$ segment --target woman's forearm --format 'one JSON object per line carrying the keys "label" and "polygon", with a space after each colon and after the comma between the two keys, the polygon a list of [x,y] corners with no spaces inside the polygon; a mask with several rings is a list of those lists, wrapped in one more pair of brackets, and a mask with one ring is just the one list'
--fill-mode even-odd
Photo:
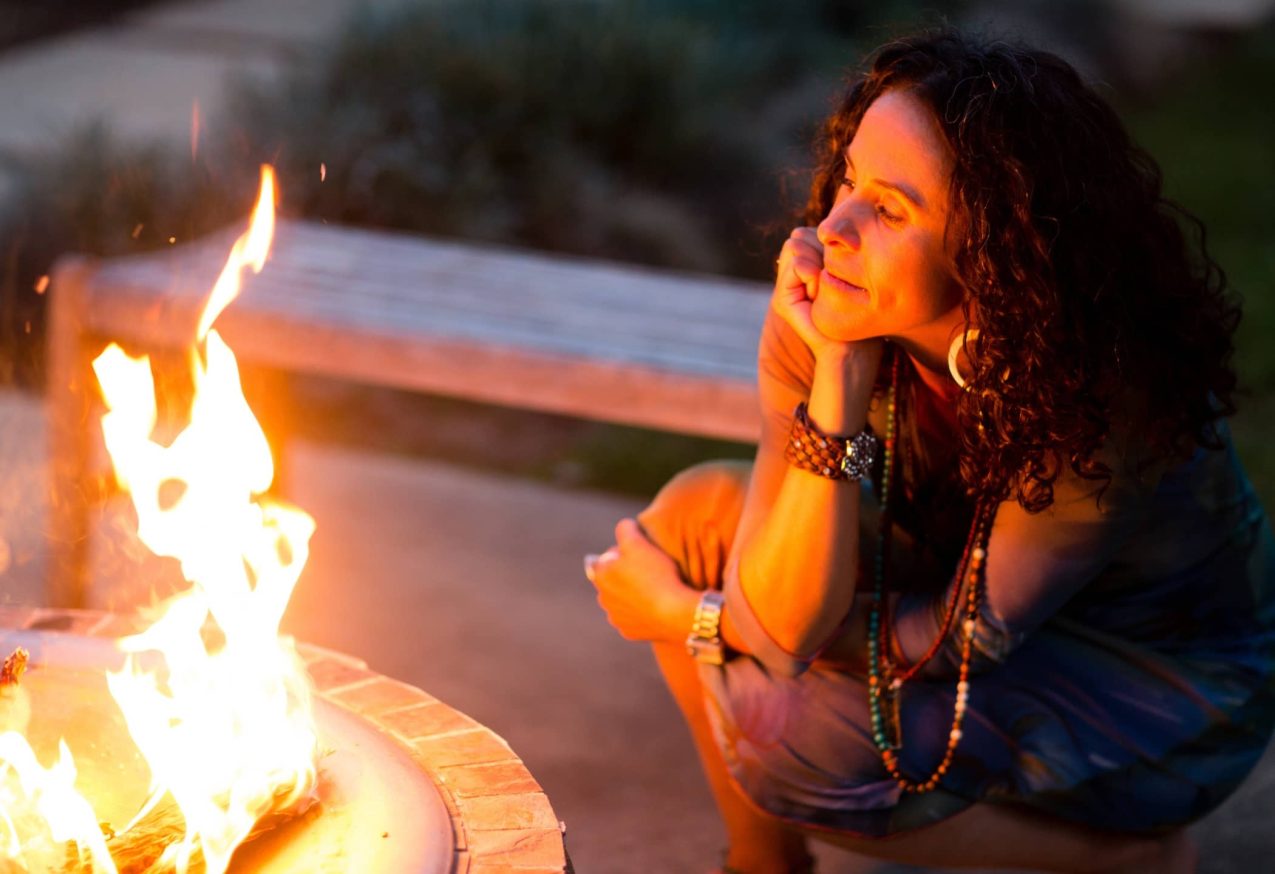
{"label": "woman's forearm", "polygon": [[[761,624],[775,642],[792,654],[808,655],[826,642],[851,607],[855,587],[859,542],[860,489],[855,482],[831,479],[787,466],[780,487],[758,526],[743,534],[738,569],[740,585]],[[807,412],[812,423],[827,434],[853,434],[864,429],[876,371],[851,349],[844,356],[817,360]]]}

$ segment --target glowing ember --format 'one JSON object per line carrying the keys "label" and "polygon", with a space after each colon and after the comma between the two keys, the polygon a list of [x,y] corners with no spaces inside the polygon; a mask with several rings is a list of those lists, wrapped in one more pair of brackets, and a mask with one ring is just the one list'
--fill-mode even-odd
{"label": "glowing ember", "polygon": [[[149,359],[132,359],[113,343],[93,362],[108,410],[101,423],[120,486],[130,492],[137,513],[139,537],[155,554],[177,558],[190,587],[161,605],[162,615],[146,631],[118,642],[126,657],[124,670],[107,675],[108,686],[151,773],[151,796],[131,823],[111,835],[111,847],[163,806],[177,805],[185,835],[164,850],[158,868],[185,871],[197,856],[210,874],[224,871],[232,853],[264,815],[300,807],[314,787],[316,744],[308,681],[290,640],[279,638],[278,626],[306,558],[314,521],[303,512],[261,499],[274,477],[268,442],[242,396],[235,357],[211,325],[239,291],[242,269],[261,270],[268,252],[273,226],[273,173],[267,166],[250,228],[236,243],[202,313],[191,361],[195,393],[188,426],[167,446],[152,439],[158,413]],[[62,867],[69,857],[97,872],[116,872],[93,809],[74,790],[75,766],[63,743],[58,763],[43,769],[17,728],[0,736],[0,871],[7,857],[29,871]]]}

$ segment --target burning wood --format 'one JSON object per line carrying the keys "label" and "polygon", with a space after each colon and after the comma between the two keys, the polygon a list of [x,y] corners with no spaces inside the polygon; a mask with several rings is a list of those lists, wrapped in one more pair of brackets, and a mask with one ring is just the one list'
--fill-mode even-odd
{"label": "burning wood", "polygon": [[[18,685],[28,665],[29,653],[25,648],[17,647],[4,661],[0,669],[0,732],[15,731],[20,733],[25,731],[30,722],[31,706],[27,690]],[[0,874],[4,874],[4,869],[0,867]]]}
{"label": "burning wood", "polygon": [[[159,804],[125,833],[116,834],[109,823],[102,823],[101,827],[112,859],[117,866],[118,874],[158,874],[175,871],[174,865],[161,865],[162,857],[169,846],[181,841],[186,832],[186,822],[177,804],[170,798]],[[259,819],[242,842],[246,844],[267,833],[292,821],[317,814],[321,806],[313,796],[307,796],[288,809],[275,811]],[[91,862],[80,861],[74,846],[69,846],[67,862],[60,874],[97,874]],[[202,854],[197,846],[190,857],[188,872],[202,874],[206,869]],[[0,868],[0,874],[5,874],[4,868]]]}
{"label": "burning wood", "polygon": [[0,671],[0,688],[18,685],[27,667],[29,660],[29,653],[24,647],[17,647],[4,661]]}

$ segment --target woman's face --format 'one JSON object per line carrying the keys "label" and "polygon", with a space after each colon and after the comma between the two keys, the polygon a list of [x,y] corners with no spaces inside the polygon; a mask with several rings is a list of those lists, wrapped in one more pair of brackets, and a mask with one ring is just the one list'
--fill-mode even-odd
{"label": "woman's face", "polygon": [[844,177],[831,210],[818,227],[818,237],[823,246],[824,269],[810,313],[815,326],[828,337],[843,341],[885,336],[945,349],[954,325],[960,322],[961,293],[944,240],[948,216],[948,189],[953,158],[937,123],[923,103],[906,91],[886,91],[869,106],[846,153]]}

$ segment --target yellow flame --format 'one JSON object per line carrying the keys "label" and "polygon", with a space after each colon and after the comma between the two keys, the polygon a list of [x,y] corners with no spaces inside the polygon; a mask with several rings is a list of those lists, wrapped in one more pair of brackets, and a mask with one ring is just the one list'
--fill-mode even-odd
{"label": "yellow flame", "polygon": [[[263,166],[261,193],[248,231],[238,239],[202,313],[198,338],[204,341],[204,355],[191,355],[194,393],[188,426],[167,446],[152,439],[158,413],[149,359],[130,357],[113,343],[93,362],[107,409],[101,425],[119,484],[130,493],[138,516],[138,536],[155,554],[177,558],[190,587],[165,602],[162,616],[143,632],[118,642],[126,657],[123,671],[107,674],[107,684],[150,771],[150,796],[141,811],[118,835],[134,827],[153,808],[170,797],[185,818],[185,837],[166,848],[159,864],[185,872],[198,851],[209,874],[224,873],[232,853],[262,815],[294,806],[314,789],[317,742],[306,674],[291,640],[280,637],[278,626],[307,557],[314,522],[306,513],[262,498],[274,478],[269,444],[243,396],[235,356],[210,325],[238,293],[242,269],[260,270],[267,256],[273,229],[273,172]],[[40,859],[58,857],[57,843],[74,840],[82,857],[91,856],[95,871],[115,872],[90,804],[74,791],[75,767],[63,742],[58,762],[45,770],[18,732],[0,734],[0,862],[9,857],[33,872],[47,868]]]}
{"label": "yellow flame", "polygon": [[78,848],[77,857],[81,864],[92,862],[93,870],[108,874],[117,873],[91,805],[75,790],[76,770],[65,741],[59,741],[59,758],[47,769],[40,765],[25,738],[14,730],[0,734],[0,860],[7,859],[30,871],[60,870],[67,862],[66,845],[73,840]]}

